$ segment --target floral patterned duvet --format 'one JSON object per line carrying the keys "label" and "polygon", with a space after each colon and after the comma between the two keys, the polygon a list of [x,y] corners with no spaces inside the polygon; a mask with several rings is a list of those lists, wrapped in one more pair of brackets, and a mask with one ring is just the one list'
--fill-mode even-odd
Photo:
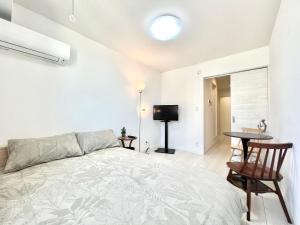
{"label": "floral patterned duvet", "polygon": [[6,174],[0,173],[0,225],[71,225],[75,224],[90,225],[234,225],[241,224],[241,215],[246,209],[244,203],[235,189],[222,178],[215,174],[202,169],[183,168],[169,159],[163,159],[120,148],[105,149],[84,156],[54,161],[25,169],[18,172]]}

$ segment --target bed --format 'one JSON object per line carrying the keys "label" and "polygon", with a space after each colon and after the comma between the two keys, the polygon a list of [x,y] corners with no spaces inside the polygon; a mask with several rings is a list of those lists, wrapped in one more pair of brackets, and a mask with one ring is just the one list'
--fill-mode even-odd
{"label": "bed", "polygon": [[195,169],[185,168],[175,163],[170,159],[159,158],[117,147],[98,151],[78,157],[68,158],[34,166],[15,172],[5,174],[0,171],[0,225],[7,225],[47,225],[69,225],[73,224],[92,225],[197,225],[234,225],[241,224],[242,213],[246,212],[245,204],[237,191],[222,178],[212,172],[199,168]]}

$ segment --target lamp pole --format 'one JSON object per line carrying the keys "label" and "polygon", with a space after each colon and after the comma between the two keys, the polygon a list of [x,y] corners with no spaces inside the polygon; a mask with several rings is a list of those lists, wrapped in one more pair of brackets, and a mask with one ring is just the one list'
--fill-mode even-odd
{"label": "lamp pole", "polygon": [[142,95],[143,91],[141,90],[139,90],[139,122],[138,133],[139,137],[138,148],[140,153],[141,141],[141,125],[142,119],[141,115],[142,107]]}

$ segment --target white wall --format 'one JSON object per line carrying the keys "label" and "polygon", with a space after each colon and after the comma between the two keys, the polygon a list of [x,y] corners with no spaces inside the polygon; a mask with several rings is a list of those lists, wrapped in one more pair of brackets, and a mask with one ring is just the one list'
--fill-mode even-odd
{"label": "white wall", "polygon": [[270,117],[272,126],[271,125],[272,134],[281,141],[289,141],[294,143],[294,148],[286,160],[283,168],[284,178],[282,184],[290,211],[294,220],[294,224],[300,225],[300,166],[300,104],[299,106],[300,92],[299,88],[300,80],[300,13],[300,0],[282,0],[281,6],[273,33],[270,45],[270,81],[271,113]]}
{"label": "white wall", "polygon": [[138,100],[137,87],[142,84],[146,86],[143,98],[143,105],[147,110],[144,114],[142,134],[142,143],[148,139],[152,147],[159,145],[160,139],[160,124],[153,121],[151,115],[151,105],[160,103],[160,92],[161,78],[159,73],[133,61],[75,32],[15,4],[13,21],[22,25],[70,44],[72,48],[72,60],[71,64],[63,67],[33,59],[25,56],[12,54],[3,50],[0,51],[0,101],[1,105],[0,114],[0,145],[6,145],[8,138],[22,138],[52,135],[72,131],[85,131],[112,128],[119,135],[122,126],[126,126],[130,134],[137,135],[138,125],[138,112],[137,108]]}
{"label": "white wall", "polygon": [[170,123],[169,132],[169,145],[176,148],[201,154],[204,152],[203,127],[203,78],[206,77],[248,69],[269,65],[269,51],[268,47],[261,48],[230,56],[183,68],[166,72],[162,74],[162,104],[178,104],[180,109],[179,121]]}

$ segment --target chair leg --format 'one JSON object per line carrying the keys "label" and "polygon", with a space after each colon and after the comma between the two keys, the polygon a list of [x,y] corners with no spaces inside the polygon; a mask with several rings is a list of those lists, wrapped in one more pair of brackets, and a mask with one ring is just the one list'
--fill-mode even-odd
{"label": "chair leg", "polygon": [[231,152],[232,150],[231,155],[229,161],[230,162],[232,162],[232,159],[234,155],[234,151],[236,150],[232,149]]}
{"label": "chair leg", "polygon": [[258,181],[256,180],[255,179],[256,187],[255,195],[258,196],[257,188],[258,184]]}
{"label": "chair leg", "polygon": [[248,209],[247,214],[247,220],[250,221],[251,205],[251,180],[249,179],[247,179],[247,205]]}
{"label": "chair leg", "polygon": [[282,194],[277,181],[274,181],[274,185],[276,189],[276,193],[278,196],[280,201],[286,217],[288,222],[289,223],[291,224],[292,222],[288,212],[287,208],[285,204],[285,202],[283,198]]}
{"label": "chair leg", "polygon": [[233,176],[232,175],[232,169],[230,169],[228,174],[227,177],[228,182],[229,181],[229,177]]}

